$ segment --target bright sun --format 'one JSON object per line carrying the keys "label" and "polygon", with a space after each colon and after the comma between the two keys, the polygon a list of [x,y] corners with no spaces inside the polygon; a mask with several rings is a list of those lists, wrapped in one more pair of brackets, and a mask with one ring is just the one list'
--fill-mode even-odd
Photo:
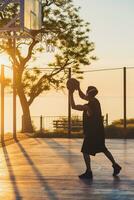
{"label": "bright sun", "polygon": [[3,53],[3,54],[0,55],[0,65],[4,64],[2,65],[9,65],[7,66],[11,65],[11,64],[7,55]]}
{"label": "bright sun", "polygon": [[0,57],[0,66],[3,65],[5,65],[4,72],[5,70],[5,76],[8,77],[12,77],[12,70],[9,68],[11,65],[10,61],[7,55],[5,54],[1,54]]}

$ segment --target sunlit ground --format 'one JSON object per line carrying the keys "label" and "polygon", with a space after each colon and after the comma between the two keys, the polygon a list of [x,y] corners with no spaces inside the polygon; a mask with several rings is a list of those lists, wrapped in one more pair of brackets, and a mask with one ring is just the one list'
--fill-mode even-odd
{"label": "sunlit ground", "polygon": [[28,199],[43,200],[41,199],[50,200],[62,200],[66,199],[75,200],[73,199],[82,200],[100,200],[104,199],[121,200],[130,200],[134,199],[134,175],[133,171],[134,155],[133,144],[134,140],[129,140],[125,142],[124,140],[106,140],[107,146],[114,156],[117,162],[123,167],[119,177],[113,178],[112,173],[112,168],[111,164],[102,153],[101,153],[96,156],[91,158],[94,177],[93,181],[85,181],[79,180],[78,175],[85,171],[85,167],[80,149],[81,149],[82,139],[50,139],[46,138],[42,139],[36,138],[29,138],[7,146],[0,148],[0,156],[1,154],[0,163],[0,199],[8,200],[10,199],[15,200]]}
{"label": "sunlit ground", "polygon": [[[13,133],[6,133],[4,136],[4,145],[7,146],[12,144],[16,142],[13,137]],[[24,133],[26,134],[22,133],[17,133],[17,140],[19,141],[27,139],[30,137],[30,134],[26,133],[28,134]],[[2,146],[2,142],[0,142],[0,148]]]}

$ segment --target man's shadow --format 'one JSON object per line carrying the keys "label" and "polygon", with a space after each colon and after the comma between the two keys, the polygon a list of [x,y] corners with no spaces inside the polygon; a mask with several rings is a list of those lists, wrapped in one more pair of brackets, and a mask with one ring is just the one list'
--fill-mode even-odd
{"label": "man's shadow", "polygon": [[[98,183],[102,184],[101,183],[107,184],[108,180],[103,180],[105,179],[101,180],[98,180],[94,178],[92,179],[80,179],[79,177],[79,181],[83,183],[88,186],[93,186],[94,184],[94,186],[98,184]],[[120,186],[121,180],[119,176],[114,176],[112,181],[111,179],[109,182],[109,183],[113,188],[114,189],[118,188]]]}

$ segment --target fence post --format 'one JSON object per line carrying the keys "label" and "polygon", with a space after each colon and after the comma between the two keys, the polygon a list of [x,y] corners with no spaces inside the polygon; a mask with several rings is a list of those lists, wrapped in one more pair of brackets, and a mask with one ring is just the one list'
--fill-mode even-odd
{"label": "fence post", "polygon": [[108,113],[106,113],[106,126],[108,126]]}
{"label": "fence post", "polygon": [[126,106],[126,67],[124,67],[123,70],[123,108],[124,114],[123,112],[124,116],[123,124],[124,130],[124,137],[126,140],[127,134],[127,124],[126,109],[127,109]]}
{"label": "fence post", "polygon": [[3,145],[4,139],[4,83],[5,85],[4,80],[4,65],[1,65],[1,142]]}
{"label": "fence post", "polygon": [[[71,97],[69,89],[68,91],[68,134],[69,138],[71,134]],[[71,78],[71,68],[69,68],[68,80],[69,79]]]}
{"label": "fence post", "polygon": [[40,119],[40,133],[42,133],[43,127],[43,116],[41,114]]}

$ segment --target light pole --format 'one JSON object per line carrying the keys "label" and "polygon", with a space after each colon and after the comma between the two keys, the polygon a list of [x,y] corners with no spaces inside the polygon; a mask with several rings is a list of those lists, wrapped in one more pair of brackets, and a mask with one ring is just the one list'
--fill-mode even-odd
{"label": "light pole", "polygon": [[14,31],[13,46],[14,53],[13,66],[13,138],[16,139],[17,138],[16,135],[16,37],[15,39],[16,34]]}
{"label": "light pole", "polygon": [[[71,99],[70,90],[68,90],[68,134],[69,138],[71,134]],[[72,78],[71,77],[71,68],[69,68],[68,79]]]}
{"label": "light pole", "polygon": [[4,65],[1,65],[1,142],[3,145],[4,139],[4,83],[5,85],[4,81],[5,83],[4,79],[5,81],[4,74]]}
{"label": "light pole", "polygon": [[123,70],[123,94],[124,98],[123,99],[123,103],[124,117],[123,123],[124,129],[124,137],[126,140],[127,134],[127,116],[126,118],[127,112],[127,108],[126,103],[127,105],[126,100],[126,67],[124,67]]}

